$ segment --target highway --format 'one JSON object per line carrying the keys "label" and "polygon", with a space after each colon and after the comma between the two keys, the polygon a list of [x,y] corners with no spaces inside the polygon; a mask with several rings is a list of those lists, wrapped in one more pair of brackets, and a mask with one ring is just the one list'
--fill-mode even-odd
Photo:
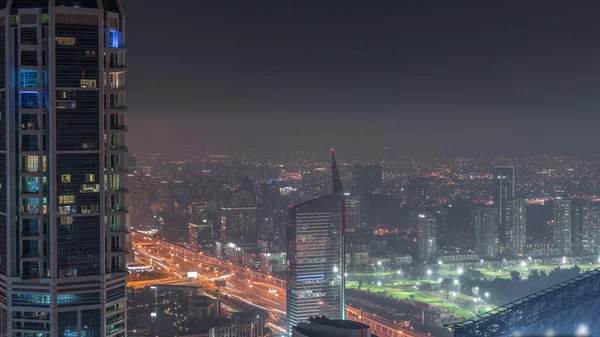
{"label": "highway", "polygon": [[[227,296],[231,299],[246,303],[269,312],[267,320],[267,326],[280,333],[285,333],[285,316],[286,302],[285,281],[208,255],[201,252],[196,252],[132,231],[133,250],[137,261],[146,264],[151,264],[162,273],[170,276],[154,280],[130,281],[127,286],[138,288],[146,287],[153,284],[194,285],[202,285],[205,292],[216,294],[217,290],[213,282],[218,279],[226,281],[226,287],[220,290],[221,296]],[[391,337],[402,337],[406,336],[423,337],[430,337],[406,328],[384,318],[367,313],[361,313],[359,309],[347,306],[347,315],[349,319],[363,322],[370,325],[374,333],[380,336]],[[188,271],[197,271],[199,275],[195,278],[187,278]]]}

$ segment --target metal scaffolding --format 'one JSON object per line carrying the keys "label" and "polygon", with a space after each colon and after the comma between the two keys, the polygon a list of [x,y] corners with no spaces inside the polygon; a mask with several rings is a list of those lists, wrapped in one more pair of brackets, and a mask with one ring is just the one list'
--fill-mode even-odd
{"label": "metal scaffolding", "polygon": [[453,330],[455,337],[487,337],[519,335],[532,331],[554,329],[569,329],[585,323],[592,336],[600,333],[600,269],[596,269],[566,281],[517,300],[465,321],[447,326]]}

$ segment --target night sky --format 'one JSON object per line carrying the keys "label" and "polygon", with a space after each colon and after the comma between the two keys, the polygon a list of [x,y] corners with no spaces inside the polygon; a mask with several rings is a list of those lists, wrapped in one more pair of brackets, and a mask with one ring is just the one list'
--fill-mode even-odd
{"label": "night sky", "polygon": [[342,151],[368,152],[386,146],[403,153],[442,152],[456,154],[575,154],[600,153],[600,39],[600,1],[351,1],[281,0],[275,1],[181,0],[124,0],[127,13],[130,150],[143,154],[162,148],[177,154],[197,153],[207,150],[230,151],[313,150],[334,147]]}

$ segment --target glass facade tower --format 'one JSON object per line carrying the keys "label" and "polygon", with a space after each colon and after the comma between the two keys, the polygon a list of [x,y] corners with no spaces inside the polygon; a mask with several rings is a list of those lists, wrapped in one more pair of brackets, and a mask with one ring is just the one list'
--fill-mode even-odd
{"label": "glass facade tower", "polygon": [[287,332],[291,337],[293,327],[311,317],[324,315],[332,319],[345,319],[345,302],[344,295],[345,281],[344,266],[345,199],[335,160],[333,158],[333,192],[322,197],[297,205],[290,209],[290,221],[287,234],[287,301],[286,305],[287,317]]}
{"label": "glass facade tower", "polygon": [[0,175],[0,336],[25,336],[125,336],[127,233],[125,195],[125,145],[126,77],[125,18],[119,0],[0,0]]}

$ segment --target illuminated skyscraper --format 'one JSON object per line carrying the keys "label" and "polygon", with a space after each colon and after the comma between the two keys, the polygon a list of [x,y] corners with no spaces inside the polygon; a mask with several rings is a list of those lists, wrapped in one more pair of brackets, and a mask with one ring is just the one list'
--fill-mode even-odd
{"label": "illuminated skyscraper", "polygon": [[562,254],[569,255],[572,253],[572,240],[571,229],[572,225],[571,210],[572,200],[570,199],[558,196],[554,200],[554,248],[559,249]]}
{"label": "illuminated skyscraper", "polygon": [[515,195],[514,167],[510,166],[500,166],[494,167],[493,174],[493,197],[494,205],[497,209],[499,218],[498,219],[499,223],[504,223],[504,218],[503,211],[507,200],[514,199]]}
{"label": "illuminated skyscraper", "polygon": [[426,262],[432,260],[437,252],[437,224],[438,220],[430,213],[426,212],[418,215],[418,236],[417,240],[418,244],[418,250],[419,260]]}
{"label": "illuminated skyscraper", "polygon": [[290,224],[288,228],[287,240],[288,244],[287,253],[288,266],[287,275],[287,332],[291,336],[293,327],[312,316],[323,315],[333,319],[343,319],[345,315],[344,289],[345,285],[344,265],[344,254],[345,208],[343,191],[336,163],[332,152],[333,192],[322,197],[297,205],[290,209]]}
{"label": "illuminated skyscraper", "polygon": [[381,193],[382,183],[382,166],[378,165],[369,165],[365,166],[359,165],[354,165],[353,172],[353,181],[352,196],[358,196],[361,207],[360,209],[361,213],[361,225],[364,227],[368,225],[370,220],[373,201],[373,194]]}
{"label": "illuminated skyscraper", "polygon": [[521,198],[517,198],[510,200],[505,201],[504,213],[505,223],[503,227],[505,231],[502,233],[504,238],[503,249],[503,254],[509,256],[518,256],[524,254],[526,239],[526,208],[525,199]]}
{"label": "illuminated skyscraper", "polygon": [[592,216],[592,202],[588,199],[574,199],[572,202],[572,226],[571,230],[572,238],[572,253],[577,255],[586,254],[590,254],[594,252],[592,245],[593,241]]}
{"label": "illuminated skyscraper", "polygon": [[125,91],[126,55],[124,28],[125,18],[118,0],[9,0],[0,2],[0,215],[0,336],[125,336],[126,243],[125,160],[126,153],[124,116],[126,109]]}
{"label": "illuminated skyscraper", "polygon": [[475,230],[475,236],[476,240],[475,244],[477,253],[486,258],[494,258],[498,257],[500,248],[498,236],[498,221],[499,217],[497,207],[483,206],[475,209],[471,210],[471,218],[472,226]]}

